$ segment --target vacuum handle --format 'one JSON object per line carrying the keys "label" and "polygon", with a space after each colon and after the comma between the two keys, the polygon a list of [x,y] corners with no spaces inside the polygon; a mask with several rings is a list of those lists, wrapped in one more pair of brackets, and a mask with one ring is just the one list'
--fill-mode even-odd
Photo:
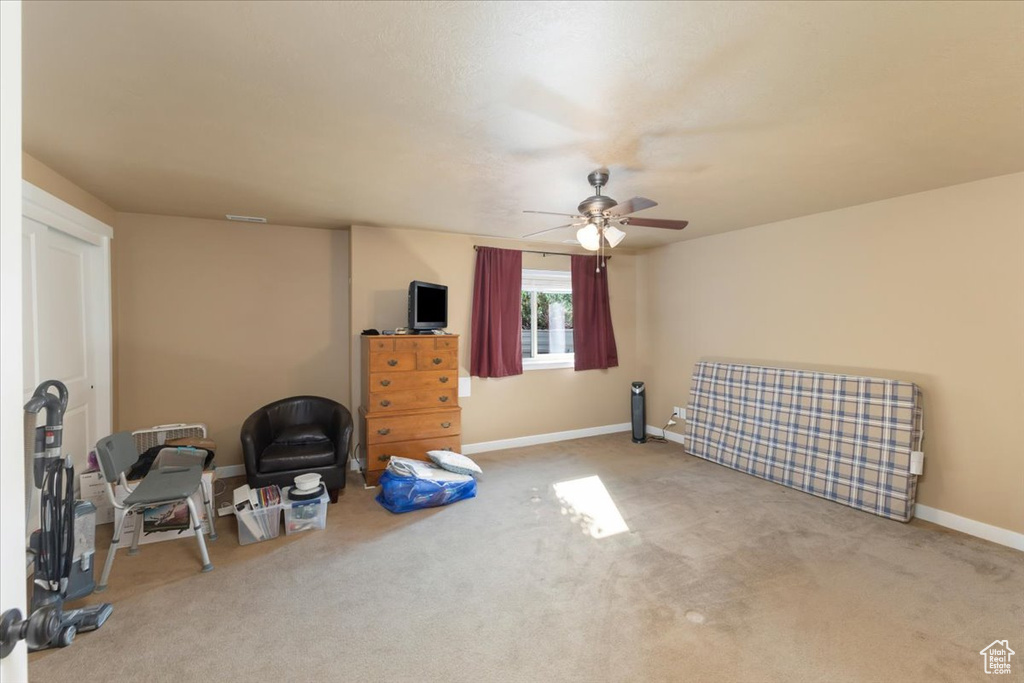
{"label": "vacuum handle", "polygon": [[58,380],[46,380],[37,387],[34,393],[35,396],[44,396],[49,393],[51,387],[56,389],[61,408],[62,415],[66,411],[68,403],[69,393],[65,384]]}

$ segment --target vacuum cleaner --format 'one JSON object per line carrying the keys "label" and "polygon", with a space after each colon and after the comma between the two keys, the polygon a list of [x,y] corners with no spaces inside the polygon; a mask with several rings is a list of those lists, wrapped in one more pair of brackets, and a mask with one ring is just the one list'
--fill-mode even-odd
{"label": "vacuum cleaner", "polygon": [[6,655],[19,639],[27,639],[30,651],[70,646],[77,633],[99,629],[112,613],[112,605],[108,603],[64,611],[64,602],[84,597],[94,591],[93,569],[95,550],[95,507],[92,503],[74,500],[74,471],[71,459],[61,453],[64,414],[68,403],[68,388],[60,381],[50,380],[40,384],[24,407],[26,415],[26,441],[37,414],[45,409],[45,424],[34,429],[33,476],[35,487],[40,489],[40,528],[30,535],[29,551],[34,555],[34,579],[28,619],[22,621],[17,610],[5,611],[0,624],[0,654]]}

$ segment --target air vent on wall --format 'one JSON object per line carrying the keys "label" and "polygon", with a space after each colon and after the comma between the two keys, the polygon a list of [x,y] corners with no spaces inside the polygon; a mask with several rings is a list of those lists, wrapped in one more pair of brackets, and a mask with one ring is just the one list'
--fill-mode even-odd
{"label": "air vent on wall", "polygon": [[236,215],[227,214],[226,217],[228,220],[241,222],[260,223],[267,223],[267,219],[263,217]]}

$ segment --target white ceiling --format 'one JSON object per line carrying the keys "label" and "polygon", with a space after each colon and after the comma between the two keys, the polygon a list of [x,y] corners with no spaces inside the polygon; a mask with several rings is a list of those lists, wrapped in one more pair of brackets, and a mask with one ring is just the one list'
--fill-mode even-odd
{"label": "white ceiling", "polygon": [[[591,192],[585,175],[600,164],[612,169],[606,193],[620,200],[642,194],[661,203],[640,216],[691,220],[682,233],[629,226],[626,246],[640,247],[715,233],[943,186],[1024,170],[1024,3],[711,3],[553,3],[28,2],[24,8],[24,143],[26,151],[121,211],[219,218],[228,213],[264,216],[274,223],[309,226],[384,225],[513,237],[561,223],[557,217],[522,215],[522,208],[571,212]],[[546,237],[556,243],[572,236],[562,230]]]}

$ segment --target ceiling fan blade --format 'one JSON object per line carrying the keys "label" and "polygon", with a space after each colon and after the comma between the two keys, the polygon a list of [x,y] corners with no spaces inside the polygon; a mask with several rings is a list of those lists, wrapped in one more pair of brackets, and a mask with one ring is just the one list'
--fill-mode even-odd
{"label": "ceiling fan blade", "polygon": [[634,197],[617,205],[608,212],[613,216],[622,216],[653,207],[659,205],[655,201],[642,197]]}
{"label": "ceiling fan blade", "polygon": [[508,92],[510,104],[515,108],[531,114],[556,125],[586,136],[592,136],[602,131],[605,116],[599,111],[593,111],[578,104],[557,90],[548,87],[533,79],[525,79],[513,84]]}
{"label": "ceiling fan blade", "polygon": [[549,215],[564,216],[574,218],[580,218],[580,216],[573,214],[571,214],[556,212],[538,211],[530,210],[523,210],[523,213],[529,213]]}
{"label": "ceiling fan blade", "polygon": [[532,233],[527,234],[522,236],[522,238],[526,238],[535,236],[539,235],[556,230],[562,229],[570,227],[574,227],[574,222],[569,224],[563,225],[552,228],[547,229]]}
{"label": "ceiling fan blade", "polygon": [[631,217],[623,218],[623,223],[634,226],[672,229],[677,230],[682,230],[688,225],[688,221],[669,220],[659,219],[648,219]]}

